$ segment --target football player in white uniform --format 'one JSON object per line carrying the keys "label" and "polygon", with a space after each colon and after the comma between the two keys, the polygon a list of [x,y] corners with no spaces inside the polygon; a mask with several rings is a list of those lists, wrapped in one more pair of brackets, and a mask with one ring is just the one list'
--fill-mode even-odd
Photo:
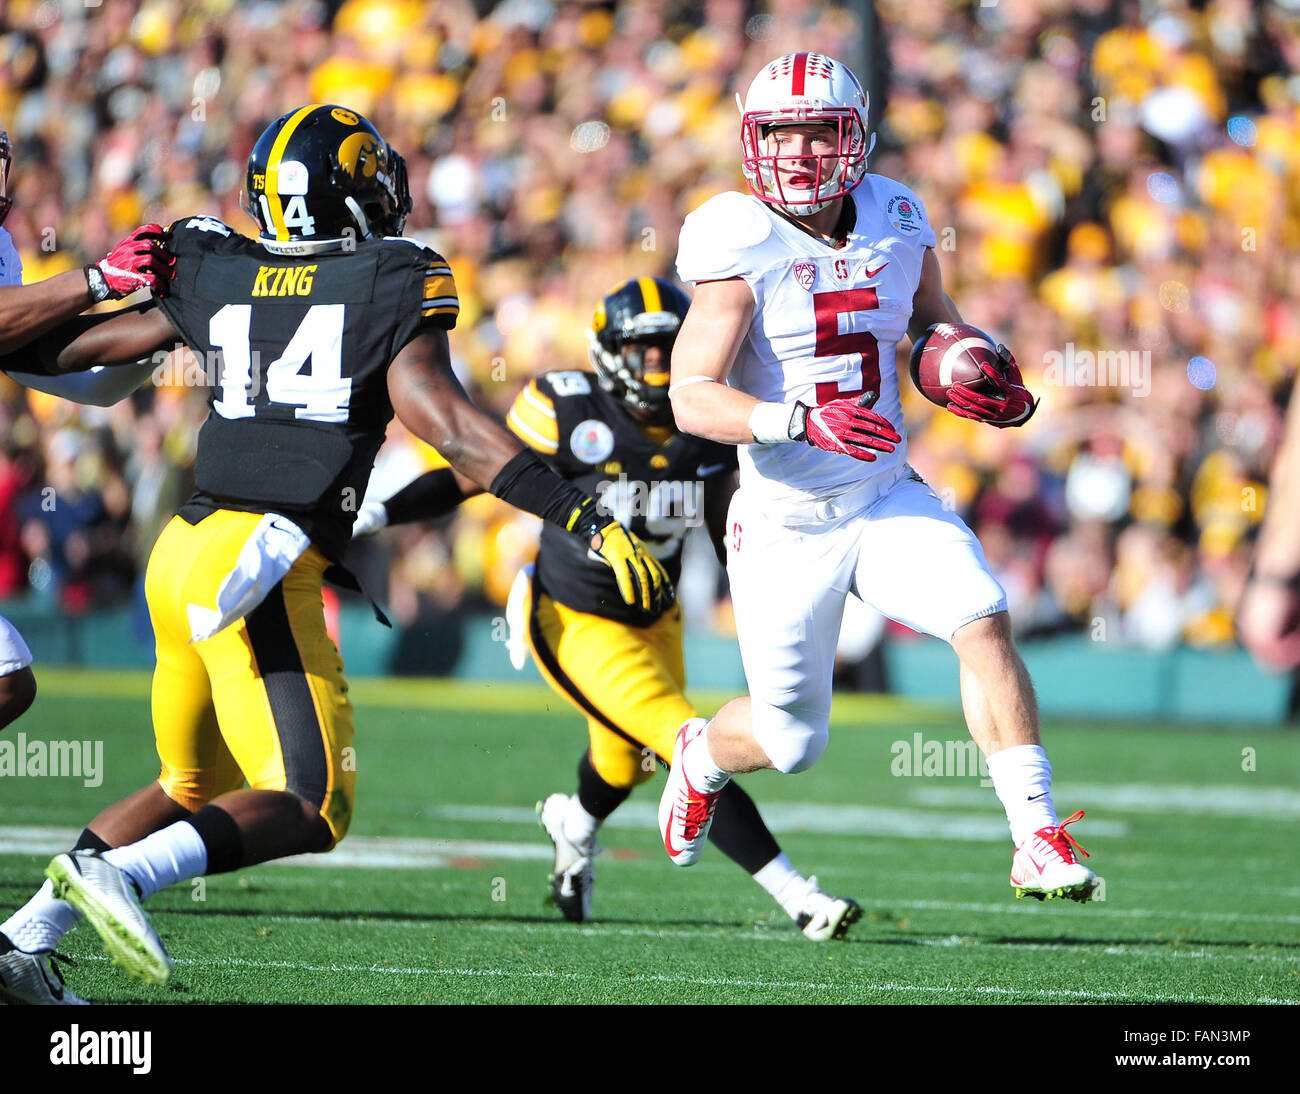
{"label": "football player in white uniform", "polygon": [[[61,274],[37,284],[22,286],[22,264],[8,229],[0,227],[0,355],[31,341],[37,335],[70,319],[103,299],[122,297],[138,288],[155,286],[154,266],[161,270],[170,266],[171,260],[152,237],[150,229],[161,232],[157,225],[142,227],[121,243],[100,264]],[[79,402],[110,405],[142,382],[152,365],[145,365],[59,377],[36,376],[20,372],[8,372],[18,382]],[[9,621],[0,616],[0,730],[25,712],[34,700],[37,686],[31,669],[32,655],[20,633]],[[12,150],[7,132],[0,131],[0,226],[12,210],[13,200],[7,193]]]}
{"label": "football player in white uniform", "polygon": [[[21,261],[9,231],[0,227],[0,355],[5,355],[105,299],[120,299],[140,288],[156,289],[168,281],[174,259],[158,245],[158,225],[145,225],[123,240],[100,263],[23,286]],[[30,351],[20,350],[0,363],[8,375],[20,383],[79,403],[108,406],[124,397],[142,383],[152,371],[153,362],[58,376],[35,375],[9,368],[14,363],[21,364]],[[26,953],[0,933],[0,1002],[74,1005],[86,1002],[66,989],[53,953]],[[0,616],[0,730],[24,713],[35,699],[36,687],[31,652],[21,634],[8,620]],[[12,210],[13,200],[7,193],[12,150],[7,132],[0,131],[0,226]]]}
{"label": "football player in white uniform", "polygon": [[[681,726],[658,816],[666,849],[675,864],[691,865],[703,850],[716,796],[733,774],[767,768],[793,774],[813,765],[827,747],[834,653],[846,596],[851,592],[892,619],[950,642],[959,660],[964,713],[1008,816],[1015,851],[1010,881],[1020,895],[1090,899],[1096,876],[1076,859],[1073,839],[1053,809],[1050,764],[1040,743],[1035,694],[1011,635],[1006,598],[972,533],[909,467],[894,355],[905,333],[917,341],[932,324],[962,322],[943,286],[933,232],[920,199],[896,181],[866,173],[868,99],[849,68],[819,53],[795,53],[769,63],[754,79],[742,108],[742,163],[751,194],[718,194],[686,218],[680,237],[677,273],[698,287],[673,352],[671,400],[681,430],[740,446],[741,485],[728,514],[728,568],[749,695],[726,704],[711,721],[692,719]],[[1024,424],[1036,406],[1008,352],[987,372],[995,394],[954,386],[948,408],[958,415],[1002,427]]]}

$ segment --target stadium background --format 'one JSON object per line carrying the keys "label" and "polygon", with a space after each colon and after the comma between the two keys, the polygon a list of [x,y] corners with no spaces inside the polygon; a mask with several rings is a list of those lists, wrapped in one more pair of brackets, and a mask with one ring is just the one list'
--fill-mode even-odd
{"label": "stadium background", "polygon": [[[878,25],[854,10],[812,4],[459,2],[201,3],[45,2],[0,5],[0,121],[15,141],[12,229],[30,282],[84,263],[140,222],[206,212],[251,231],[238,200],[248,151],[268,120],[303,101],[338,101],[366,113],[409,161],[415,206],[407,228],[445,253],[456,272],[463,312],[452,341],[457,367],[479,401],[501,413],[533,373],[586,364],[585,330],[597,298],[626,275],[671,273],[681,218],[715,191],[740,187],[735,94],[767,59],[800,48],[849,59],[870,84],[880,141],[870,169],[905,180],[920,194],[938,231],[947,286],[968,319],[1012,346],[1043,405],[1030,430],[1001,432],[962,422],[915,397],[906,403],[914,464],[973,524],[1004,587],[1035,672],[1054,649],[1062,683],[1090,656],[1124,696],[1164,673],[1152,713],[1168,714],[1185,678],[1216,694],[1189,714],[1224,718],[1254,703],[1256,717],[1277,718],[1286,710],[1288,682],[1260,675],[1237,649],[1232,628],[1300,340],[1290,287],[1300,279],[1300,76],[1300,3],[878,0]],[[138,576],[158,530],[184,497],[206,393],[173,361],[160,382],[110,410],[79,408],[0,381],[0,596],[43,662],[148,661]],[[466,671],[474,638],[486,635],[536,530],[491,499],[477,499],[437,529],[394,529],[357,548],[357,563],[400,631],[373,639],[346,622],[343,650],[355,669],[420,673]],[[683,586],[693,639],[730,649],[728,601],[706,544],[695,542]],[[1151,369],[1091,387],[1052,382],[1048,363],[1083,350]],[[433,457],[395,425],[371,490],[383,498]],[[932,675],[925,659],[891,663],[892,687]],[[902,630],[889,631],[890,650],[921,649]],[[863,657],[867,627],[860,625],[848,659]],[[846,684],[876,676],[846,663]]]}

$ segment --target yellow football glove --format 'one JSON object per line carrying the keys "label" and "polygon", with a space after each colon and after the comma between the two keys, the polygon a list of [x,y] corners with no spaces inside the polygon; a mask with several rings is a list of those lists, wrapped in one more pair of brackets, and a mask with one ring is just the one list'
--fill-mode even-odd
{"label": "yellow football glove", "polygon": [[616,521],[599,514],[595,500],[589,498],[573,515],[568,523],[569,530],[589,540],[590,550],[612,569],[623,601],[647,613],[663,611],[674,602],[675,592],[666,570],[645,544]]}

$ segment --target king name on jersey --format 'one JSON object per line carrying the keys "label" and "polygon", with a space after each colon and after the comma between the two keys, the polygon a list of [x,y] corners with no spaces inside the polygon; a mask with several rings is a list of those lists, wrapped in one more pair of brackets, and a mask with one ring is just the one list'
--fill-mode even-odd
{"label": "king name on jersey", "polygon": [[299,266],[259,266],[250,294],[251,297],[281,297],[296,296],[305,297],[311,294],[315,276],[318,269],[318,263]]}

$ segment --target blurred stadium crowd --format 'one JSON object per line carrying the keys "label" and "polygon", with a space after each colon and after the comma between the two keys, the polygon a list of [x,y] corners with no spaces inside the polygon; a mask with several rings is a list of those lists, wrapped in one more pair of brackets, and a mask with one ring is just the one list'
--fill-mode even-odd
{"label": "blurred stadium crowd", "polygon": [[[960,420],[915,397],[906,402],[914,465],[976,528],[1023,634],[1069,630],[1148,645],[1228,644],[1300,339],[1290,288],[1300,280],[1300,75],[1300,1],[1185,0],[878,0],[880,86],[888,89],[871,170],[905,180],[923,199],[938,233],[947,287],[967,318],[1013,348],[1043,406],[1029,430],[998,431]],[[452,350],[477,399],[501,412],[534,372],[586,365],[586,329],[596,300],[624,276],[671,273],[683,215],[720,189],[741,189],[735,92],[771,57],[814,48],[854,63],[863,30],[854,12],[806,3],[515,0],[210,2],[45,0],[0,5],[0,120],[15,142],[13,231],[31,281],[83,263],[138,223],[204,212],[250,231],[238,202],[246,157],[263,126],[303,101],[340,102],[367,114],[408,160],[416,204],[407,228],[445,253],[454,268],[463,304]],[[31,591],[71,613],[126,600],[161,523],[182,500],[206,391],[171,382],[151,385],[111,410],[82,409],[0,382],[0,597]],[[476,499],[440,529],[392,529],[364,548],[362,564],[399,621],[501,602],[534,531],[491,499]],[[371,491],[383,498],[434,458],[394,426]],[[725,630],[728,614],[706,546],[688,569],[687,609]]]}

